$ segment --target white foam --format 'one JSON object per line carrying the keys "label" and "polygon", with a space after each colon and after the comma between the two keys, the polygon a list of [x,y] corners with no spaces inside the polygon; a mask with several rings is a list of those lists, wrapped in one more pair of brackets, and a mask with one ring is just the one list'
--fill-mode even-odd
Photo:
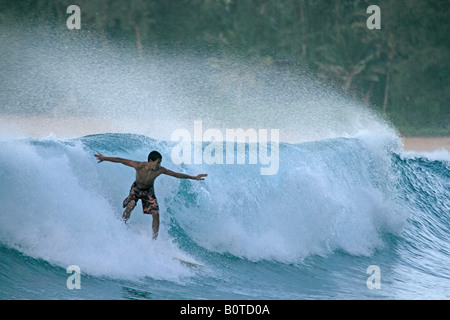
{"label": "white foam", "polygon": [[193,204],[176,203],[175,217],[189,235],[202,246],[213,251],[231,254],[253,260],[267,259],[290,263],[295,263],[312,254],[329,254],[336,250],[343,250],[354,255],[371,255],[374,249],[384,246],[379,232],[399,232],[407,217],[395,200],[394,177],[388,168],[389,164],[383,155],[377,158],[354,139],[350,141],[329,141],[326,148],[322,142],[311,143],[296,153],[294,148],[282,148],[286,152],[280,154],[280,171],[276,176],[262,177],[252,166],[228,167],[208,167],[204,166],[200,169],[209,173],[208,184],[195,186],[194,192],[197,196],[197,203]]}
{"label": "white foam", "polygon": [[[102,189],[102,185],[111,182],[101,180],[95,159],[78,145],[72,146],[64,145],[55,141],[44,147],[37,147],[25,142],[12,141],[3,144],[0,152],[1,174],[2,178],[1,191],[0,239],[2,243],[18,249],[26,254],[66,268],[70,265],[78,265],[82,271],[89,274],[125,278],[136,278],[148,276],[158,279],[167,279],[176,281],[192,273],[178,262],[174,261],[171,253],[178,250],[172,240],[162,228],[158,241],[153,241],[151,235],[151,216],[147,218],[140,232],[133,232],[127,229],[119,218],[120,214]],[[127,195],[125,193],[114,200],[118,202]],[[134,215],[141,215],[136,208]]]}
{"label": "white foam", "polygon": [[421,151],[404,151],[400,154],[404,157],[409,158],[419,158],[423,157],[434,161],[450,161],[450,152],[447,150],[443,148],[430,152]]}

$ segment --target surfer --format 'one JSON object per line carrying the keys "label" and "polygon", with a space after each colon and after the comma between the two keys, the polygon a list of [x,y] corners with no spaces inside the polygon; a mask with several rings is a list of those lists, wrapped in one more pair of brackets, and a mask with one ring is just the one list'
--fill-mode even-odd
{"label": "surfer", "polygon": [[161,166],[162,156],[158,151],[152,151],[148,156],[148,162],[142,162],[115,157],[107,157],[99,153],[93,155],[98,159],[98,163],[105,161],[124,164],[133,168],[136,170],[136,181],[132,184],[129,195],[123,202],[123,206],[125,210],[122,217],[125,223],[130,218],[131,212],[136,205],[138,200],[141,199],[143,207],[143,214],[151,214],[153,218],[152,226],[153,232],[153,239],[157,239],[159,228],[159,208],[154,189],[154,181],[159,175],[163,174],[182,179],[204,180],[207,174],[200,174],[196,176],[192,176],[185,174],[172,171]]}

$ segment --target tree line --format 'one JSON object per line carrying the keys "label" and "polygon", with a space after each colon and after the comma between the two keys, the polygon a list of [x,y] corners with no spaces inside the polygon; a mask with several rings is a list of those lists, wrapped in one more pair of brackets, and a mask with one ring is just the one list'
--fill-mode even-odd
{"label": "tree line", "polygon": [[[91,30],[107,38],[124,40],[139,53],[146,51],[169,50],[173,48],[239,54],[252,58],[262,58],[274,65],[282,65],[291,70],[307,68],[319,78],[334,83],[343,91],[354,96],[385,115],[406,135],[436,135],[449,134],[450,102],[450,90],[448,78],[450,64],[449,53],[450,0],[211,0],[104,0],[100,1],[84,0],[25,0],[21,1],[1,0],[1,12],[12,12],[21,19],[35,18],[56,21],[65,21],[68,16],[65,8],[74,4],[81,8],[83,29]],[[370,5],[377,5],[380,9],[381,29],[368,29],[366,22],[370,15],[366,11]]]}

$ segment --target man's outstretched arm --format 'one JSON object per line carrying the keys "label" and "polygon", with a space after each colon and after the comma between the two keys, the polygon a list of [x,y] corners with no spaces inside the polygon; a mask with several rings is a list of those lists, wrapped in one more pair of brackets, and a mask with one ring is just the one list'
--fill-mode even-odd
{"label": "man's outstretched arm", "polygon": [[185,179],[200,180],[204,180],[204,176],[205,177],[208,175],[206,174],[200,174],[196,176],[192,176],[185,174],[176,172],[166,169],[161,173],[181,179]]}
{"label": "man's outstretched arm", "polygon": [[136,168],[139,163],[138,161],[137,161],[126,159],[115,157],[107,157],[101,154],[102,153],[98,153],[93,155],[98,159],[98,163],[105,161],[113,162],[116,163],[120,163],[131,167]]}

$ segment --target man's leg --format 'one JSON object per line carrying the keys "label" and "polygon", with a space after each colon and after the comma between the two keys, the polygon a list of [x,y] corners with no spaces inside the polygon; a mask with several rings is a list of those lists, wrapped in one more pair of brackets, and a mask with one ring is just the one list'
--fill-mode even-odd
{"label": "man's leg", "polygon": [[128,204],[123,214],[122,219],[124,220],[125,224],[130,217],[131,213],[131,212],[134,208],[136,206],[136,202],[133,200],[131,200]]}
{"label": "man's leg", "polygon": [[158,236],[159,228],[159,211],[157,210],[152,210],[151,212],[153,219],[152,225],[153,233],[153,239],[156,240]]}

